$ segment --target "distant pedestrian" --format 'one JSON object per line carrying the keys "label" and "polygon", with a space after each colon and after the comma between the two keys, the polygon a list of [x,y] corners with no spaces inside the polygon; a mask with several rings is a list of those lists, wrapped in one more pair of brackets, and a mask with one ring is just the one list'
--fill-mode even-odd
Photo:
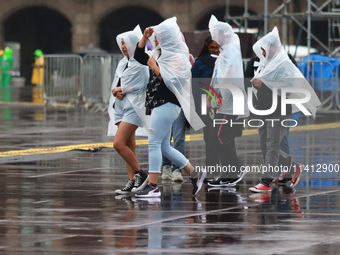
{"label": "distant pedestrian", "polygon": [[13,51],[11,48],[7,47],[6,47],[4,51],[4,53],[0,58],[1,77],[0,82],[0,86],[5,87],[9,86],[10,81],[11,79],[11,70],[13,66],[14,62],[12,55]]}
{"label": "distant pedestrian", "polygon": [[31,84],[34,85],[41,87],[43,86],[44,72],[45,59],[44,56],[43,52],[39,49],[36,49],[34,53],[35,62],[34,62],[32,75],[31,80]]}

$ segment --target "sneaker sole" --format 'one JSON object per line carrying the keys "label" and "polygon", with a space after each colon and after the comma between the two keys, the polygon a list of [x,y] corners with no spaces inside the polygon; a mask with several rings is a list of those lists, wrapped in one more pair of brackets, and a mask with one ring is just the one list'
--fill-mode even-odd
{"label": "sneaker sole", "polygon": [[251,191],[257,193],[269,193],[272,191],[270,190],[259,190],[252,187],[248,189]]}
{"label": "sneaker sole", "polygon": [[143,195],[141,195],[135,194],[136,199],[137,198],[150,198],[157,197],[161,196],[161,192],[156,192],[158,193],[154,193]]}
{"label": "sneaker sole", "polygon": [[149,179],[149,174],[143,184],[139,187],[137,188],[133,188],[131,192],[134,193],[135,193],[143,189],[147,184]]}
{"label": "sneaker sole", "polygon": [[216,184],[217,185],[208,183],[209,186],[216,187],[229,187],[236,186],[236,184],[242,180],[246,173],[246,171],[243,171],[240,177],[236,181],[228,183]]}
{"label": "sneaker sole", "polygon": [[200,178],[199,177],[199,182],[197,186],[198,187],[196,192],[194,192],[196,193],[192,195],[196,195],[200,190],[202,188],[203,182],[207,174],[206,172],[203,172]]}
{"label": "sneaker sole", "polygon": [[116,190],[115,193],[121,195],[127,195],[131,193],[131,191],[126,191]]}
{"label": "sneaker sole", "polygon": [[214,184],[208,183],[209,186],[214,187],[224,187],[231,186],[229,184],[231,183],[219,184]]}

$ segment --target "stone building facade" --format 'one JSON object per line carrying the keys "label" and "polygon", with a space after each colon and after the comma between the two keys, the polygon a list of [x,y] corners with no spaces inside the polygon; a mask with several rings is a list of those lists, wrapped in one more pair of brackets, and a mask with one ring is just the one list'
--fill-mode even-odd
{"label": "stone building facade", "polygon": [[[25,60],[36,48],[40,48],[47,53],[74,52],[90,45],[100,47],[106,43],[102,41],[108,40],[114,41],[115,33],[122,32],[118,29],[123,28],[126,23],[135,16],[144,13],[143,20],[151,20],[159,21],[173,16],[177,17],[180,28],[184,32],[197,29],[200,22],[213,13],[220,13],[219,19],[223,18],[227,0],[102,0],[0,0],[0,48],[8,41],[18,41],[21,45],[21,59],[22,65]],[[264,15],[264,1],[248,0],[248,9],[250,13]],[[242,14],[244,6],[244,0],[229,0],[230,14],[234,15],[233,10],[237,10]],[[291,10],[298,8],[302,11],[306,9],[305,1],[299,0],[290,2],[289,6]],[[268,13],[272,12],[281,4],[283,0],[270,0],[268,6]],[[281,26],[281,20],[269,20],[269,30],[275,25]],[[133,14],[129,15],[129,9],[134,10]],[[292,35],[289,40],[293,43],[294,39]],[[61,49],[57,44],[64,44]],[[104,20],[112,20],[106,24]],[[124,16],[118,16],[123,12]],[[49,18],[53,16],[58,19]]]}

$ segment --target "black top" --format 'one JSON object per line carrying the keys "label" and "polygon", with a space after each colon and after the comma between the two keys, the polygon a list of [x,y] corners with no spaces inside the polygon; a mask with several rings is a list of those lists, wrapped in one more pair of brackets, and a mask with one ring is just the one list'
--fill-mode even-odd
{"label": "black top", "polygon": [[[257,89],[257,100],[255,96],[253,96],[253,103],[254,107],[258,110],[267,110],[271,108],[272,104],[272,89],[268,88],[263,82],[260,89],[254,88]],[[255,73],[253,72],[257,70],[257,67],[253,66],[255,61],[259,62],[260,61],[258,57],[253,57],[248,63],[244,75],[244,79],[248,78],[249,79],[253,78],[254,74]],[[274,118],[278,116],[281,116],[281,96],[277,95],[277,107],[275,111],[271,114],[266,116],[259,116],[257,117],[268,118]],[[292,114],[292,105],[287,103],[286,108],[286,115],[289,115],[288,116]],[[294,58],[289,54],[288,55],[289,57],[295,66],[297,66],[297,64]],[[248,87],[252,86],[251,85],[251,84],[246,82],[246,84],[249,84]]]}
{"label": "black top", "polygon": [[[169,89],[165,84],[163,80],[164,79],[160,80],[152,69],[153,68],[149,68],[149,80],[147,85],[145,106],[151,109],[160,106],[169,102],[181,107],[179,102],[176,97]],[[139,48],[137,44],[137,46],[134,55],[135,60],[141,64],[146,65],[149,58],[149,55],[145,53],[144,48]]]}

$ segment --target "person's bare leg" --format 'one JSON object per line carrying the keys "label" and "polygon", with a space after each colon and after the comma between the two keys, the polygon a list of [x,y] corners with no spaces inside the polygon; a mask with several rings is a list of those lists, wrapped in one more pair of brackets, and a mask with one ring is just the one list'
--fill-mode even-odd
{"label": "person's bare leg", "polygon": [[124,122],[120,122],[118,125],[118,129],[116,134],[114,138],[114,147],[121,157],[125,160],[129,177],[130,180],[133,180],[133,177],[135,172],[140,170],[136,155],[135,150],[133,150],[126,144],[128,144],[132,145],[130,140],[132,136],[134,137],[135,130],[137,129],[137,126]]}
{"label": "person's bare leg", "polygon": [[[127,142],[127,146],[132,150],[137,160],[138,163],[137,155],[136,154],[136,150],[135,152],[136,148],[135,137],[135,133],[133,133],[133,135],[129,138]],[[126,165],[126,166],[128,174],[130,180],[133,180],[134,178],[135,170],[134,172],[130,165],[126,162],[125,161]]]}
{"label": "person's bare leg", "polygon": [[159,173],[150,173],[149,171],[149,183],[156,184],[157,184],[159,175]]}
{"label": "person's bare leg", "polygon": [[185,171],[189,174],[190,177],[192,175],[194,171],[194,167],[189,163],[182,169]]}

